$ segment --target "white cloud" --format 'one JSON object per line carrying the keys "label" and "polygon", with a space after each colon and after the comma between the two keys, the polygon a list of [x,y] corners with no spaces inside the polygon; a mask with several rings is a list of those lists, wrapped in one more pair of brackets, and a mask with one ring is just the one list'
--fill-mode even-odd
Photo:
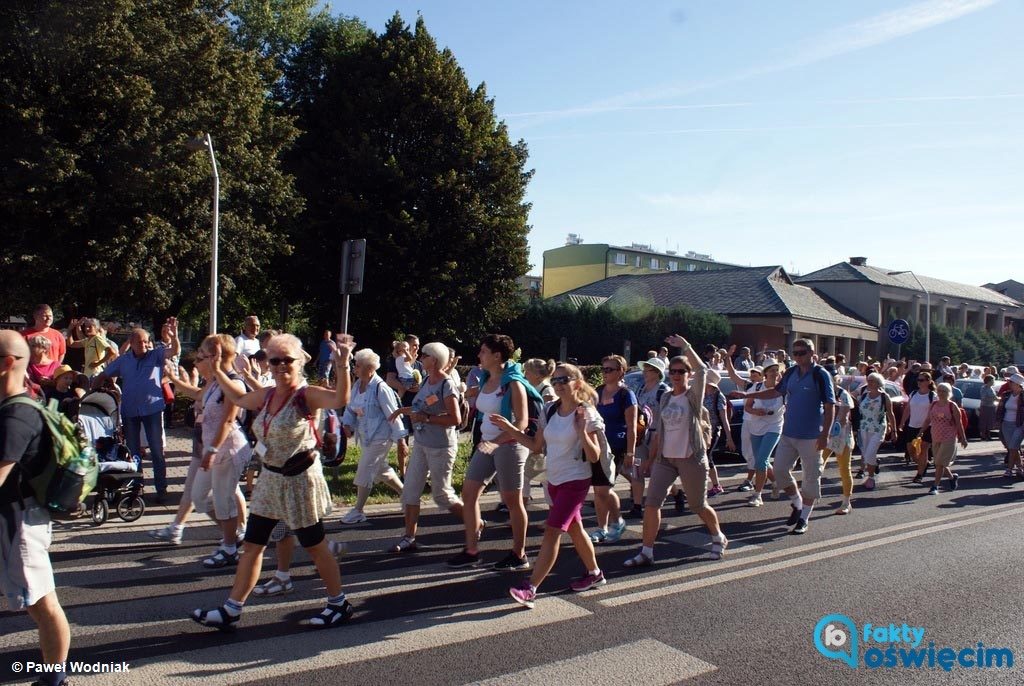
{"label": "white cloud", "polygon": [[[925,0],[913,5],[880,14],[833,29],[798,46],[793,53],[778,60],[755,66],[724,78],[702,82],[663,84],[620,94],[578,107],[540,112],[518,125],[520,129],[566,117],[618,110],[646,102],[654,102],[744,80],[758,76],[813,64],[834,57],[875,46],[958,19],[996,4],[999,0]],[[743,106],[743,103],[727,104],[721,106]]]}

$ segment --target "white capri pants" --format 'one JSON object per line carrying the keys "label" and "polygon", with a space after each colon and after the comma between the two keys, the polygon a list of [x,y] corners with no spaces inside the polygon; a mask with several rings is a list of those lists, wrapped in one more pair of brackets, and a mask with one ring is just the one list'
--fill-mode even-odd
{"label": "white capri pants", "polygon": [[745,420],[741,426],[741,452],[745,459],[748,470],[756,470],[756,455],[752,445],[750,429],[748,424]]}
{"label": "white capri pants", "polygon": [[353,483],[358,487],[372,488],[375,484],[384,481],[384,477],[390,472],[395,474],[388,461],[388,454],[393,442],[390,440],[373,442],[361,442],[361,454]]}
{"label": "white capri pants", "polygon": [[878,452],[883,441],[884,434],[873,432],[859,431],[859,444],[861,448],[864,465],[877,466],[878,462]]}
{"label": "white capri pants", "polygon": [[242,496],[239,487],[239,474],[238,463],[233,454],[222,449],[215,455],[210,470],[204,470],[197,465],[193,478],[191,493],[193,505],[198,513],[212,513],[215,519],[222,521],[238,516],[238,498]]}

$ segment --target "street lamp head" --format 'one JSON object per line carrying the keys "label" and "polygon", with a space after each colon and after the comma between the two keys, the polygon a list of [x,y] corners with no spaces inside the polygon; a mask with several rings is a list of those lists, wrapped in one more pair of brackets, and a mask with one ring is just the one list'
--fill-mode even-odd
{"label": "street lamp head", "polygon": [[189,150],[194,152],[207,149],[207,136],[200,134],[188,139],[184,142],[184,146]]}

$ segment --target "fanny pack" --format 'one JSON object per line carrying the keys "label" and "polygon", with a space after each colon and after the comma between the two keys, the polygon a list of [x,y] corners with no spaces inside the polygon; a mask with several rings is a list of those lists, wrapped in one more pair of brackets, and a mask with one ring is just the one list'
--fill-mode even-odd
{"label": "fanny pack", "polygon": [[274,467],[264,463],[263,468],[275,473],[288,477],[295,476],[302,474],[315,462],[319,455],[318,451],[313,449],[298,452],[293,455],[280,467]]}

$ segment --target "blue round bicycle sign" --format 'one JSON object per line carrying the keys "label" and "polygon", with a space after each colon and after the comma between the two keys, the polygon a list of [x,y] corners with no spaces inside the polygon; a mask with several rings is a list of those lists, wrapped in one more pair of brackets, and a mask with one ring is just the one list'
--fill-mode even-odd
{"label": "blue round bicycle sign", "polygon": [[904,344],[909,340],[910,332],[910,327],[908,321],[901,319],[897,319],[890,323],[888,330],[888,336],[890,341],[895,344],[900,345]]}

